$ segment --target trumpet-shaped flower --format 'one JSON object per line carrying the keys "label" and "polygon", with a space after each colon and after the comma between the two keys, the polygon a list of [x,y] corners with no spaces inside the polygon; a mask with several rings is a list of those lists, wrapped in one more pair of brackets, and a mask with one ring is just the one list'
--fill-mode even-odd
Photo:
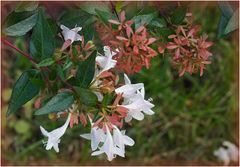
{"label": "trumpet-shaped flower", "polygon": [[127,117],[125,119],[126,122],[129,122],[133,118],[137,120],[143,120],[144,116],[142,112],[143,112],[148,115],[152,115],[155,113],[150,109],[154,107],[154,105],[148,101],[144,99],[144,98],[140,92],[133,97],[131,97],[128,101],[129,104],[123,105],[120,106],[124,107],[128,109]]}
{"label": "trumpet-shaped flower", "polygon": [[127,75],[125,73],[124,76],[125,85],[122,86],[116,89],[115,90],[116,93],[119,94],[123,93],[123,97],[125,98],[129,98],[135,95],[136,95],[137,90],[139,90],[144,87],[144,84],[142,83],[135,84],[131,84],[131,82]]}
{"label": "trumpet-shaped flower", "polygon": [[228,141],[224,141],[222,145],[225,147],[221,147],[213,152],[214,156],[215,156],[221,161],[225,164],[223,165],[228,165],[230,162],[231,161],[237,162],[238,160],[239,154],[237,146],[232,143]]}
{"label": "trumpet-shaped flower", "polygon": [[238,148],[236,145],[228,141],[224,141],[223,144],[223,146],[227,147],[227,151],[229,156],[232,161],[237,162],[238,160],[239,155]]}
{"label": "trumpet-shaped flower", "polygon": [[59,152],[58,144],[60,143],[60,139],[64,134],[70,122],[70,114],[69,114],[67,119],[63,126],[60,127],[50,132],[48,132],[41,126],[40,125],[40,129],[43,135],[49,138],[48,139],[46,146],[46,150],[50,150],[53,147],[56,152]]}
{"label": "trumpet-shaped flower", "polygon": [[102,54],[98,53],[98,56],[96,57],[96,61],[99,65],[101,68],[101,72],[100,70],[99,74],[112,68],[115,67],[115,66],[117,62],[117,61],[112,59],[113,56],[117,54],[115,52],[111,52],[110,47],[106,46],[104,46],[104,55],[100,55]]}
{"label": "trumpet-shaped flower", "polygon": [[115,126],[114,125],[113,134],[113,138],[114,144],[120,148],[120,150],[122,150],[123,155],[122,155],[124,158],[125,149],[125,145],[132,146],[135,144],[134,140],[129,137],[126,134],[125,136],[125,131],[121,131]]}
{"label": "trumpet-shaped flower", "polygon": [[100,147],[99,150],[96,151],[92,153],[92,157],[93,156],[99,155],[104,153],[106,154],[109,161],[112,161],[114,157],[115,159],[116,155],[118,155],[123,157],[124,155],[124,151],[121,149],[115,146],[113,139],[113,138],[108,127],[106,125],[106,136],[103,146]]}
{"label": "trumpet-shaped flower", "polygon": [[230,162],[230,158],[229,158],[227,150],[222,147],[218,148],[220,149],[215,150],[213,154],[220,160],[223,161],[224,165],[228,165]]}
{"label": "trumpet-shaped flower", "polygon": [[82,41],[82,36],[77,33],[80,31],[81,31],[82,27],[76,27],[72,29],[70,29],[67,27],[63,25],[60,26],[60,27],[62,30],[62,34],[63,36],[65,41],[70,40],[72,44],[74,41]]}
{"label": "trumpet-shaped flower", "polygon": [[92,123],[92,121],[89,117],[91,124],[91,132],[89,133],[84,134],[80,135],[82,137],[88,140],[91,140],[91,147],[92,151],[95,151],[98,147],[99,144],[105,140],[105,135],[103,131],[103,130],[98,127],[97,126],[93,127],[94,123]]}

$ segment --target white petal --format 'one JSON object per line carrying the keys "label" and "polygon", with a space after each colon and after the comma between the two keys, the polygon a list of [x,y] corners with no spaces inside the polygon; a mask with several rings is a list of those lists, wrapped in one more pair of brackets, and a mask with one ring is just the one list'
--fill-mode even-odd
{"label": "white petal", "polygon": [[148,115],[153,115],[155,113],[150,109],[148,110],[143,110],[144,113]]}
{"label": "white petal", "polygon": [[217,158],[218,156],[218,159],[224,162],[224,165],[228,165],[230,163],[230,159],[228,155],[227,150],[221,147],[217,150],[213,152],[215,153],[214,154]]}
{"label": "white petal", "polygon": [[116,89],[115,88],[115,92],[118,94],[119,93],[123,93],[123,97],[129,97],[135,95],[137,90],[142,88],[144,86],[143,83],[139,83],[137,84],[133,84],[129,85],[131,84],[124,85]]}
{"label": "white petal", "polygon": [[132,116],[130,114],[126,114],[128,115],[125,117],[125,122],[130,122],[132,120]]}
{"label": "white petal", "polygon": [[140,121],[144,119],[144,114],[141,112],[136,110],[132,112],[131,111],[131,116],[135,119]]}
{"label": "white petal", "polygon": [[71,30],[76,32],[76,33],[82,30],[82,27],[76,27]]}
{"label": "white petal", "polygon": [[74,41],[82,41],[82,36],[78,34],[76,34]]}
{"label": "white petal", "polygon": [[91,154],[92,156],[96,156],[101,154],[105,152],[102,151],[96,151]]}
{"label": "white petal", "polygon": [[40,129],[42,133],[44,136],[48,136],[49,133],[41,126],[40,125]]}
{"label": "white petal", "polygon": [[123,147],[123,149],[116,147],[114,149],[114,153],[122,157],[125,157],[125,151]]}
{"label": "white petal", "polygon": [[99,102],[101,102],[103,99],[103,95],[99,92],[94,91],[93,93],[97,96]]}
{"label": "white petal", "polygon": [[56,152],[60,152],[59,151],[58,143],[56,144],[54,144],[53,147]]}
{"label": "white petal", "polygon": [[131,82],[127,75],[124,73],[124,78],[125,84],[131,84]]}
{"label": "white petal", "polygon": [[83,138],[88,139],[86,140],[91,140],[91,136],[90,133],[87,133],[79,135]]}
{"label": "white petal", "polygon": [[132,139],[128,136],[124,135],[124,144],[131,146],[133,146],[135,143],[133,139]]}
{"label": "white petal", "polygon": [[46,150],[49,150],[53,147],[54,143],[53,143],[49,141],[48,141],[46,146]]}
{"label": "white petal", "polygon": [[96,128],[92,128],[91,137],[91,147],[92,151],[95,151],[97,149],[100,142],[100,137],[97,129]]}
{"label": "white petal", "polygon": [[70,29],[67,27],[63,25],[61,25],[60,28],[65,31],[69,31]]}
{"label": "white petal", "polygon": [[227,151],[230,158],[232,160],[236,162],[238,161],[239,154],[238,149],[238,147],[232,143],[228,141],[224,141],[223,144],[223,145],[227,147]]}

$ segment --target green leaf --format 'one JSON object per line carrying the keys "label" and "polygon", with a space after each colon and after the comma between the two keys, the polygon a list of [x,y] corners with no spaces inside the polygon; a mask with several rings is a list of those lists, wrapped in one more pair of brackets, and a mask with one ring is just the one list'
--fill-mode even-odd
{"label": "green leaf", "polygon": [[162,28],[167,26],[166,21],[162,18],[154,18],[149,24],[149,26],[155,27]]}
{"label": "green leaf", "polygon": [[224,1],[219,1],[218,3],[222,14],[223,16],[229,19],[233,14],[234,12],[230,4],[228,3],[230,2]]}
{"label": "green leaf", "polygon": [[109,105],[112,101],[114,97],[114,94],[109,93],[111,94],[107,93],[109,94],[104,95],[102,102],[102,105],[105,106]]}
{"label": "green leaf", "polygon": [[54,51],[55,45],[54,38],[55,34],[54,34],[52,29],[47,20],[44,14],[44,12],[42,8],[40,8],[38,12],[37,21],[37,22],[34,28],[33,27],[33,32],[31,37],[30,46],[30,52],[33,57],[37,60],[42,60],[46,58],[52,57]]}
{"label": "green leaf", "polygon": [[222,15],[220,19],[220,21],[218,27],[218,36],[217,34],[218,38],[225,36],[224,33],[226,26],[228,22],[228,19]]}
{"label": "green leaf", "polygon": [[94,51],[88,58],[87,60],[83,61],[78,63],[78,67],[76,77],[79,81],[79,86],[82,87],[87,88],[90,84],[94,76],[95,70],[95,63],[96,53],[98,52]]}
{"label": "green leaf", "polygon": [[92,106],[96,106],[98,99],[96,95],[91,91],[90,90],[79,87],[74,87],[77,92],[80,99],[80,103],[81,101],[84,105],[94,107]]}
{"label": "green leaf", "polygon": [[60,66],[62,65],[57,64],[57,69],[56,67],[57,73],[63,81],[64,79],[65,81],[65,76],[64,69]]}
{"label": "green leaf", "polygon": [[176,25],[178,25],[182,23],[186,15],[187,10],[185,9],[187,8],[181,7],[179,8],[177,8],[173,13],[171,17],[171,22]]}
{"label": "green leaf", "polygon": [[164,27],[162,28],[158,28],[157,30],[157,34],[160,36],[164,37],[165,40],[169,40],[168,37],[170,35],[174,34],[175,33],[172,29]]}
{"label": "green leaf", "polygon": [[37,12],[33,11],[35,12],[16,12],[14,11],[10,13],[7,17],[4,22],[5,27],[8,27],[13,25],[19,22],[28,18]]}
{"label": "green leaf", "polygon": [[24,35],[33,28],[33,27],[36,23],[37,18],[37,14],[33,14],[33,15],[10,26],[6,28],[5,28],[4,32],[9,36],[20,36]]}
{"label": "green leaf", "polygon": [[29,70],[24,72],[23,72],[19,79],[16,82],[13,88],[12,94],[10,100],[9,107],[7,112],[7,116],[14,113],[24,104],[30,100],[37,95],[39,91],[39,87],[34,83],[34,79],[39,78],[39,73],[35,70]]}
{"label": "green leaf", "polygon": [[39,67],[44,67],[49,66],[55,63],[55,60],[52,58],[47,58],[43,60],[35,66]]}
{"label": "green leaf", "polygon": [[15,12],[30,11],[31,11],[35,10],[38,6],[38,2],[34,1],[30,2],[20,2],[17,6],[15,10]]}
{"label": "green leaf", "polygon": [[157,18],[158,14],[158,12],[156,12],[152,13],[143,15],[139,15],[132,18],[132,19],[135,23],[135,29],[136,29],[143,25],[147,25],[155,18]]}
{"label": "green leaf", "polygon": [[72,94],[72,93],[65,91],[66,92],[61,92],[56,95],[49,100],[43,107],[35,111],[34,115],[42,115],[56,112],[60,112],[64,111],[70,107],[73,103],[74,102],[74,98]]}
{"label": "green leaf", "polygon": [[96,13],[99,18],[104,24],[108,25],[108,20],[110,19],[114,19],[114,17],[112,13],[107,12],[96,9],[95,8]]}
{"label": "green leaf", "polygon": [[225,29],[224,34],[227,34],[237,29],[238,29],[239,25],[239,11],[238,9],[236,10],[235,11],[230,19],[227,24]]}
{"label": "green leaf", "polygon": [[61,16],[59,20],[60,24],[62,24],[70,28],[74,28],[76,25],[79,26],[83,27],[85,22],[91,17],[91,15],[79,9],[75,9],[77,10],[73,10],[67,11]]}
{"label": "green leaf", "polygon": [[93,15],[97,15],[96,11],[95,10],[95,9],[106,12],[110,13],[111,12],[109,7],[108,4],[110,3],[106,2],[102,2],[98,1],[100,2],[87,2],[80,4],[80,8],[84,11],[88,13]]}

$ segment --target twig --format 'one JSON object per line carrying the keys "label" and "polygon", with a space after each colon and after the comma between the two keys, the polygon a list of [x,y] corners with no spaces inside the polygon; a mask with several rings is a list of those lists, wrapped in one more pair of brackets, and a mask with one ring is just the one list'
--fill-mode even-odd
{"label": "twig", "polygon": [[112,9],[117,17],[118,20],[120,21],[119,17],[116,10],[114,5],[112,1],[110,1],[110,2]]}
{"label": "twig", "polygon": [[1,39],[1,40],[4,44],[9,46],[15,50],[20,53],[29,60],[35,65],[38,63],[29,55],[18,48],[7,40],[2,38]]}
{"label": "twig", "polygon": [[[18,48],[7,40],[2,38],[1,37],[1,41],[6,45],[12,48],[23,55],[25,57],[34,65],[36,66],[37,62],[38,61],[36,61],[29,55],[23,51]],[[64,83],[66,85],[72,90],[75,92],[76,92],[72,85],[71,85],[65,81],[61,79],[62,78],[57,75],[57,79]],[[47,84],[50,85],[49,79],[43,74],[43,77]],[[47,67],[43,67],[39,69],[44,70],[46,70],[44,71],[50,72],[50,69]]]}

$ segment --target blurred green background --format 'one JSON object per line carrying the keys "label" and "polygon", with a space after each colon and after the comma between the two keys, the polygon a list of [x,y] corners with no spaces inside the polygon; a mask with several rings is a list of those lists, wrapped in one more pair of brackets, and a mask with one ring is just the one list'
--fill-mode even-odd
{"label": "blurred green background", "polygon": [[[153,59],[151,68],[148,70],[143,70],[138,74],[132,77],[133,82],[144,82],[147,96],[153,98],[155,115],[151,116],[146,116],[143,121],[133,121],[131,126],[125,127],[127,130],[127,134],[135,140],[135,146],[126,148],[126,158],[117,157],[113,162],[108,162],[104,156],[96,157],[91,157],[90,142],[78,137],[87,130],[80,126],[67,130],[66,134],[62,137],[60,145],[60,153],[55,153],[55,150],[46,151],[43,146],[42,141],[43,137],[39,129],[39,125],[45,125],[52,126],[52,129],[64,123],[60,121],[56,122],[51,121],[46,117],[42,117],[38,118],[32,115],[32,110],[33,100],[27,103],[16,116],[5,117],[8,101],[10,97],[13,84],[20,75],[22,71],[31,65],[26,59],[8,48],[2,46],[2,99],[1,125],[2,131],[1,141],[2,155],[1,159],[2,164],[15,165],[221,165],[213,155],[213,151],[219,147],[224,140],[228,140],[238,145],[238,63],[239,45],[238,32],[234,32],[227,37],[221,39],[217,38],[217,30],[220,17],[220,11],[216,2],[193,2],[189,4],[189,9],[193,14],[195,23],[202,26],[202,32],[209,34],[209,40],[214,42],[211,52],[213,53],[212,64],[208,66],[203,76],[186,74],[179,79],[177,70],[171,66],[169,57],[165,57],[159,56]],[[27,49],[22,38],[17,38],[15,44],[27,52]]]}

